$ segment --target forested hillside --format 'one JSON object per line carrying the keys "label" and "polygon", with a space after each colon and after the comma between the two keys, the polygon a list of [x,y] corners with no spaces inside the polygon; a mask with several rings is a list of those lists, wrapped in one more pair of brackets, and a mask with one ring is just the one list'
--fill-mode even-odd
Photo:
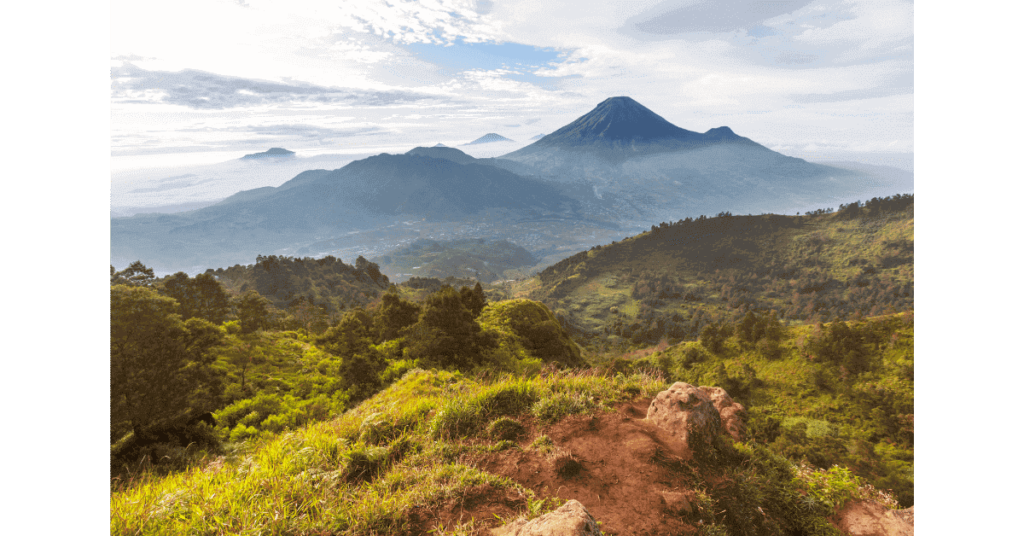
{"label": "forested hillside", "polygon": [[899,195],[843,205],[839,211],[821,210],[798,216],[735,216],[727,213],[661,224],[640,235],[569,257],[542,271],[536,279],[519,286],[515,293],[545,302],[576,335],[598,344],[653,344],[663,338],[673,341],[695,338],[706,324],[721,318],[739,319],[746,311],[773,311],[785,322],[824,322],[903,311],[913,307],[913,195]]}
{"label": "forested hillside", "polygon": [[[643,234],[564,259],[532,279],[494,287],[467,279],[414,278],[393,286],[375,264],[359,258],[352,267],[335,258],[258,257],[253,265],[157,278],[141,261],[111,275],[111,533],[482,534],[517,517],[533,519],[573,498],[584,498],[607,534],[624,534],[642,526],[650,534],[837,534],[836,517],[850,501],[870,500],[889,508],[914,505],[913,196],[896,196],[798,216],[715,216],[664,223]],[[654,396],[676,382],[725,389],[735,429],[683,452],[644,418]],[[685,497],[687,508],[666,506],[663,492]]]}

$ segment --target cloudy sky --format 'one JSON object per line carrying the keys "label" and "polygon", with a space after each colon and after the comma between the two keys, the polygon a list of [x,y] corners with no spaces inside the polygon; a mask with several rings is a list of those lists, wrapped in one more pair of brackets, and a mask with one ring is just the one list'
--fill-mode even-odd
{"label": "cloudy sky", "polygon": [[891,156],[894,162],[909,162],[913,154],[914,92],[914,5],[902,0],[589,0],[582,2],[475,0],[295,0],[283,3],[258,0],[113,0],[110,9],[111,145],[112,169],[219,162],[278,145],[305,155],[399,150],[440,142],[457,146],[492,131],[519,141],[558,129],[609,96],[628,95],[680,127],[701,132],[723,125],[787,155],[879,162]]}

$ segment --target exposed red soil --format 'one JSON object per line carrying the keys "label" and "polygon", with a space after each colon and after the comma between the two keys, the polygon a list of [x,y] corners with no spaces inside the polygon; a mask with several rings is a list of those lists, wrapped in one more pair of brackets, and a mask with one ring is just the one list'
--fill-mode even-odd
{"label": "exposed red soil", "polygon": [[498,489],[488,484],[471,487],[460,497],[450,499],[445,503],[429,509],[419,509],[409,514],[413,533],[425,533],[436,528],[452,529],[457,525],[473,521],[478,534],[488,534],[487,529],[503,524],[495,515],[508,520],[515,519],[525,507],[527,502],[526,496],[515,490]]}
{"label": "exposed red soil", "polygon": [[[680,440],[658,427],[644,420],[650,400],[643,400],[621,406],[616,413],[570,417],[542,431],[534,430],[520,443],[524,450],[511,450],[490,454],[479,460],[481,469],[511,478],[543,497],[553,496],[580,501],[601,525],[601,530],[610,535],[621,534],[641,535],[692,534],[698,529],[686,521],[696,522],[696,516],[671,512],[661,493],[692,490],[684,463],[689,454]],[[553,439],[555,450],[551,455],[525,448],[543,432]],[[564,469],[564,459],[568,453],[582,465],[574,476]]]}
{"label": "exposed red soil", "polygon": [[913,507],[901,510],[890,510],[878,503],[856,500],[847,504],[837,516],[839,530],[852,536],[912,536],[914,531],[914,511]]}

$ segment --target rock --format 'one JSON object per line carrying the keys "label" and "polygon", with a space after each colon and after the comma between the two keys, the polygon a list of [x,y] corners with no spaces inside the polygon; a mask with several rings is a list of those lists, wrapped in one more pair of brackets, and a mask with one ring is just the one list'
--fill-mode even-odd
{"label": "rock", "polygon": [[695,499],[694,493],[691,491],[678,492],[672,491],[663,491],[661,493],[664,509],[668,512],[674,514],[692,513],[692,505]]}
{"label": "rock", "polygon": [[913,507],[901,510],[891,510],[879,503],[864,501],[851,501],[838,515],[840,530],[851,536],[913,536],[914,530],[914,518]]}
{"label": "rock", "polygon": [[726,433],[736,441],[743,441],[746,432],[745,421],[747,414],[744,406],[734,401],[726,391],[719,387],[711,387],[703,386],[699,388],[707,395],[719,413],[722,423],[722,433]]}
{"label": "rock", "polygon": [[717,437],[722,427],[721,418],[718,411],[706,393],[698,388],[684,382],[676,382],[668,390],[660,392],[652,401],[648,409],[647,419],[672,433],[681,439],[685,447],[690,451],[699,443],[710,444]]}
{"label": "rock", "polygon": [[561,507],[554,511],[539,517],[531,521],[519,520],[491,530],[492,536],[598,536],[602,534],[598,527],[597,523],[582,504],[575,500],[569,500]]}

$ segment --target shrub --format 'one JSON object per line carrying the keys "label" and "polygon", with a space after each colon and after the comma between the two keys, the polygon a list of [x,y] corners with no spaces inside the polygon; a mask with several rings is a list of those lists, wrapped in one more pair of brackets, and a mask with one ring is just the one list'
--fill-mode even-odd
{"label": "shrub", "polygon": [[599,406],[591,396],[580,393],[555,393],[550,396],[542,399],[532,406],[532,414],[543,422],[554,423],[569,415],[587,413]]}
{"label": "shrub", "polygon": [[522,436],[525,432],[524,426],[514,419],[507,417],[501,417],[491,422],[487,428],[487,435],[494,440],[515,440]]}
{"label": "shrub", "polygon": [[545,434],[538,437],[530,444],[528,448],[535,450],[541,454],[545,454],[549,453],[553,450],[554,446],[553,440],[547,435]]}

